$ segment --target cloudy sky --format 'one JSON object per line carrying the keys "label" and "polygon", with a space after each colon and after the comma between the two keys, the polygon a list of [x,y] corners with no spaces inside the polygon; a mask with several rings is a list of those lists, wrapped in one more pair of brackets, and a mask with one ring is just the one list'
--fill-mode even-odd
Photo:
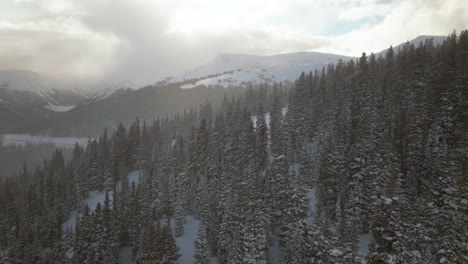
{"label": "cloudy sky", "polygon": [[283,0],[86,0],[0,0],[0,69],[14,68],[31,70],[64,80],[73,82],[75,86],[83,87],[129,79],[141,84],[151,83],[163,77],[183,71],[208,61],[220,53],[242,53],[266,55],[302,51],[322,51],[357,56],[362,52],[378,51],[414,38],[419,35],[446,35],[455,29],[459,31],[468,27],[468,4],[466,0]]}

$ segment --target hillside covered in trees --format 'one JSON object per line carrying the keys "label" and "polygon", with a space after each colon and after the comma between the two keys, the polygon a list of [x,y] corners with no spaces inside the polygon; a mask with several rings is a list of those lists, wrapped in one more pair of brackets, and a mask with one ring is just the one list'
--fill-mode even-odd
{"label": "hillside covered in trees", "polygon": [[[408,43],[398,50],[389,49],[383,56],[362,54],[359,59],[329,64],[324,70],[300,74],[292,89],[283,89],[279,85],[255,87],[242,96],[225,96],[221,104],[203,103],[199,109],[149,122],[136,119],[130,127],[120,126],[114,131],[105,131],[97,140],[90,140],[85,149],[76,144],[71,160],[65,160],[62,150],[56,150],[51,158],[38,167],[26,167],[14,177],[0,180],[0,263],[117,263],[122,247],[130,247],[135,263],[178,263],[181,250],[174,239],[183,235],[186,216],[194,216],[199,222],[194,258],[197,263],[405,263],[467,263],[468,257],[468,30],[457,35],[453,33],[440,45],[434,46],[430,39],[416,46]],[[104,201],[91,208],[82,201],[93,191],[105,193]],[[138,180],[129,182],[128,173],[137,170],[142,173]],[[366,235],[371,239],[365,250],[359,250],[361,238]],[[77,212],[74,225],[64,225],[73,210]],[[252,101],[253,94],[262,94],[261,100]]]}

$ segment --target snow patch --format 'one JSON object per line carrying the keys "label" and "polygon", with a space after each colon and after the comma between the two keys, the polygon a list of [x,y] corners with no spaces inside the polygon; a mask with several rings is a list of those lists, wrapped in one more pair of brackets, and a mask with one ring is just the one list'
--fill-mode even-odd
{"label": "snow patch", "polygon": [[[91,212],[94,211],[98,203],[103,204],[105,199],[105,192],[99,191],[91,191],[86,198],[82,201],[83,207],[87,204]],[[81,216],[81,208],[70,211],[69,218],[63,223],[62,228],[65,229],[69,229],[74,230],[76,225],[77,216]],[[134,182],[138,182],[142,172],[141,170],[136,170],[127,174],[127,178],[130,183]],[[113,191],[109,191],[109,198],[111,202],[113,198]],[[120,186],[121,182],[119,181],[116,185]]]}
{"label": "snow patch", "polygon": [[52,111],[59,112],[66,112],[74,108],[76,106],[70,105],[54,105],[50,104],[43,107],[45,108]]}
{"label": "snow patch", "polygon": [[71,259],[74,255],[74,253],[73,248],[69,248],[66,252],[65,254],[68,259]]}
{"label": "snow patch", "polygon": [[281,256],[281,251],[279,243],[279,239],[275,237],[273,240],[272,246],[269,249],[270,263],[273,264],[280,264]]}
{"label": "snow patch", "polygon": [[281,113],[282,111],[282,115],[285,116],[288,111],[288,106],[284,107],[283,106]]}
{"label": "snow patch", "polygon": [[372,234],[370,233],[364,233],[360,235],[359,240],[359,254],[363,256],[366,256],[369,252],[369,246],[371,242],[372,238]]}
{"label": "snow patch", "polygon": [[[172,229],[172,232],[175,238],[178,249],[178,253],[181,254],[180,258],[178,259],[178,263],[195,263],[195,242],[197,238],[200,221],[190,214],[185,217],[185,222],[183,226],[184,231],[183,235],[179,237],[175,237],[175,227],[174,220],[175,219],[171,218],[169,223]],[[167,224],[167,220],[168,219],[164,218],[159,220],[160,225],[163,226]]]}
{"label": "snow patch", "polygon": [[136,170],[134,171],[133,171],[127,174],[127,178],[130,184],[132,184],[132,182],[138,183],[139,179],[142,174],[142,170]]}
{"label": "snow patch", "polygon": [[122,264],[132,264],[136,262],[133,259],[132,248],[128,246],[124,247],[122,247],[118,255],[118,262]]}
{"label": "snow patch", "polygon": [[309,189],[308,189],[306,194],[309,199],[309,211],[310,213],[306,220],[306,222],[310,224],[313,222],[314,218],[314,213],[316,208],[317,200],[316,194],[316,190],[315,188],[311,188]]}
{"label": "snow patch", "polygon": [[390,198],[384,198],[384,203],[388,205],[392,203],[393,200]]}
{"label": "snow patch", "polygon": [[197,239],[197,235],[199,227],[199,220],[195,219],[194,216],[186,216],[186,222],[184,225],[184,235],[175,238],[177,246],[179,247],[179,252],[181,255],[177,262],[182,263],[195,263],[195,240]]}
{"label": "snow patch", "polygon": [[315,211],[317,202],[316,191],[316,189],[314,188],[312,188],[307,191],[307,196],[309,199],[309,208],[310,208]]}
{"label": "snow patch", "polygon": [[[83,200],[83,204],[87,204],[90,210],[93,211],[95,210],[98,203],[104,204],[103,203],[105,199],[105,192],[93,191],[91,191],[86,199]],[[111,195],[108,196],[111,197]]]}
{"label": "snow patch", "polygon": [[[87,204],[91,212],[94,211],[98,203],[102,205],[105,199],[105,192],[94,191],[90,191],[92,192],[89,192],[88,197],[84,199],[82,203],[83,207]],[[76,210],[71,211],[69,217],[67,221],[66,220],[62,226],[63,229],[69,229],[74,230],[76,225],[77,216],[82,215],[80,209],[80,213],[77,208]],[[113,191],[109,192],[109,199],[112,200],[112,197]]]}
{"label": "snow patch", "polygon": [[343,253],[341,250],[337,249],[332,249],[328,252],[333,256],[341,256]]}
{"label": "snow patch", "polygon": [[293,163],[295,164],[290,165],[289,169],[289,173],[296,173],[294,174],[299,175],[299,171],[301,166],[301,164],[297,163]]}
{"label": "snow patch", "polygon": [[[268,128],[269,128],[270,124],[270,114],[269,112],[264,114],[265,120],[266,123]],[[252,118],[251,119],[255,128],[257,127],[257,121],[258,117],[255,115],[250,117]]]}

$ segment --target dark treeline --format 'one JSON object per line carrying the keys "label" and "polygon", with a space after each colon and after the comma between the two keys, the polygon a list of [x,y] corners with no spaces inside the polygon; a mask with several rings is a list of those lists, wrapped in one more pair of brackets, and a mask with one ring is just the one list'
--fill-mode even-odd
{"label": "dark treeline", "polygon": [[[416,47],[410,44],[395,52],[391,47],[383,57],[363,54],[359,59],[328,66],[321,71],[301,75],[290,92],[286,94],[276,87],[265,87],[267,101],[258,104],[250,95],[236,99],[225,97],[221,105],[214,107],[208,102],[198,109],[149,123],[136,120],[127,128],[121,125],[109,135],[107,131],[97,140],[90,141],[85,149],[76,146],[71,159],[66,162],[60,149],[42,167],[31,170],[25,169],[16,177],[0,182],[0,247],[3,263],[116,263],[120,247],[131,246],[136,263],[176,263],[179,253],[173,236],[183,236],[185,215],[193,215],[200,220],[195,258],[197,263],[207,263],[213,255],[222,263],[269,263],[279,253],[280,263],[457,263],[465,263],[467,258],[468,168],[467,102],[468,95],[468,30],[459,35],[451,34],[442,45],[434,46],[430,39]],[[93,210],[81,202],[91,190],[106,191],[106,199]],[[372,238],[367,256],[358,253],[360,234],[370,234]],[[70,211],[77,208],[81,213],[74,229],[62,227]],[[126,174],[139,168],[144,172],[137,183],[128,181]],[[310,198],[316,202],[316,208],[309,208]],[[288,103],[287,114],[282,114],[286,99]]]}

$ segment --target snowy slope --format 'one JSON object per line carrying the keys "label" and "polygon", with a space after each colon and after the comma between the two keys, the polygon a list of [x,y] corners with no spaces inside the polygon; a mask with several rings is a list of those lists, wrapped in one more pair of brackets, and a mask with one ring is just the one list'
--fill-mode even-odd
{"label": "snowy slope", "polygon": [[121,82],[101,90],[98,92],[87,101],[90,102],[95,102],[121,94],[127,93],[135,90],[139,87],[136,84],[130,81],[126,80],[126,81]]}
{"label": "snowy slope", "polygon": [[38,74],[30,71],[12,69],[0,71],[0,87],[10,90],[21,91],[27,91],[42,94],[52,93],[54,88],[52,83],[44,78]]}
{"label": "snowy slope", "polygon": [[39,74],[29,71],[10,69],[0,71],[0,89],[2,89],[11,92],[19,92],[19,94],[25,95],[32,94],[38,96],[42,101],[48,105],[59,105],[60,103],[55,99],[51,96],[54,94],[54,87],[52,83],[39,75]]}
{"label": "snowy slope", "polygon": [[164,79],[162,83],[169,83],[186,82],[181,88],[191,88],[198,85],[221,85],[225,87],[237,85],[245,85],[250,82],[257,83],[264,82],[269,83],[283,81],[293,81],[303,72],[318,70],[329,63],[336,62],[340,60],[348,60],[351,58],[341,55],[313,52],[297,52],[299,53],[282,54],[267,56],[236,54],[221,54],[210,62],[194,69],[175,76]]}
{"label": "snowy slope", "polygon": [[[283,81],[293,81],[299,76],[301,72],[308,72],[321,69],[330,63],[335,63],[341,60],[347,61],[352,58],[342,55],[314,52],[298,52],[296,53],[282,54],[267,56],[239,54],[221,54],[211,61],[192,70],[170,77],[164,79],[158,83],[183,83],[182,88],[191,88],[200,85],[221,85],[225,87],[232,86],[245,86],[249,83],[269,83]],[[433,36],[423,35],[409,41],[416,46],[428,39],[433,39],[434,46],[441,43],[447,38],[443,36]],[[402,43],[393,47],[396,51],[406,43]],[[385,54],[385,50],[376,54]]]}
{"label": "snowy slope", "polygon": [[75,90],[60,86],[52,81],[44,77],[37,73],[31,71],[12,69],[0,70],[0,99],[4,104],[17,111],[17,109],[25,109],[29,106],[34,107],[40,106],[45,109],[53,111],[62,112],[67,111],[73,108],[75,104],[87,98]]}

